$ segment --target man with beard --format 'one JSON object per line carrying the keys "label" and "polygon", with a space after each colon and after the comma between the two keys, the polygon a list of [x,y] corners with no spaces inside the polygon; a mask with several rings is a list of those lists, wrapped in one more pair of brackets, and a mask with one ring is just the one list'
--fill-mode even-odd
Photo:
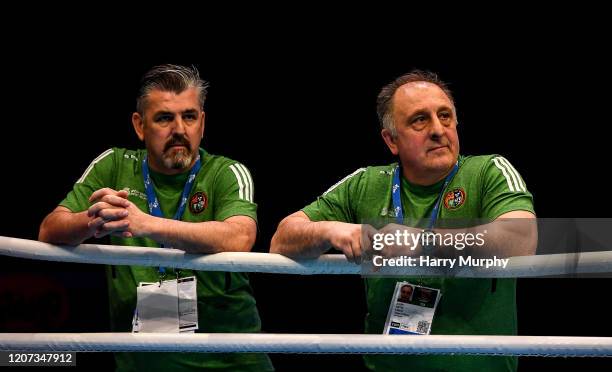
{"label": "man with beard", "polygon": [[[112,244],[118,245],[177,248],[186,252],[203,254],[230,251],[250,251],[256,239],[256,205],[253,200],[253,181],[246,166],[227,158],[210,154],[199,147],[204,131],[204,104],[208,84],[200,78],[197,69],[173,65],[163,65],[152,68],[142,79],[136,112],[132,116],[132,123],[138,137],[145,144],[146,150],[109,149],[95,159],[58,207],[46,217],[40,228],[39,239],[49,243],[76,245],[89,238],[110,235]],[[260,320],[247,276],[243,273],[203,272],[134,266],[108,266],[107,271],[112,331],[127,332],[132,331],[138,284],[195,276],[197,299],[198,332],[260,332]],[[203,368],[213,370],[273,370],[269,358],[262,354],[148,353],[116,353],[117,370],[187,370]]]}

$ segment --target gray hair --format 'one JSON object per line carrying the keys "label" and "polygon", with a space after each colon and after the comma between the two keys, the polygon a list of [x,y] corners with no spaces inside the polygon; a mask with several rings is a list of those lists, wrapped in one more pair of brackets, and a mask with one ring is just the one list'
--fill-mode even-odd
{"label": "gray hair", "polygon": [[397,137],[397,132],[393,120],[393,99],[394,95],[399,88],[407,83],[416,82],[427,82],[437,85],[447,96],[453,105],[454,107],[454,100],[451,92],[446,83],[439,78],[435,73],[429,71],[413,70],[412,71],[397,78],[393,81],[382,88],[377,98],[377,114],[382,128],[390,131],[393,137]]}
{"label": "gray hair", "polygon": [[138,113],[143,117],[146,106],[146,101],[148,96],[152,90],[159,90],[169,92],[173,92],[178,94],[190,88],[197,88],[199,95],[199,105],[203,109],[209,83],[200,78],[198,70],[195,66],[188,67],[177,65],[165,64],[153,67],[145,74],[141,80],[139,92],[136,107]]}

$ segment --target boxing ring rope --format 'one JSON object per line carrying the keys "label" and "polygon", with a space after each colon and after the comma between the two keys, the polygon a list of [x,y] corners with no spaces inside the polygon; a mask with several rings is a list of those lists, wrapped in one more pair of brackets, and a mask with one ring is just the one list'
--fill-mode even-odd
{"label": "boxing ring rope", "polygon": [[[90,244],[84,244],[74,247],[53,245],[36,241],[0,236],[0,255],[39,260],[95,264],[130,265],[179,268],[204,271],[247,272],[308,275],[321,274],[362,274],[362,267],[348,262],[344,256],[339,254],[327,254],[315,259],[294,260],[278,254],[233,252],[226,252],[208,255],[189,254],[179,250],[167,248],[131,247]],[[506,268],[495,272],[495,277],[533,277],[556,276],[566,274],[571,267],[571,274],[585,274],[612,273],[612,251],[602,251],[534,256],[511,257]],[[419,266],[415,267],[384,267],[384,274],[441,276],[449,271],[444,269]],[[483,268],[464,267],[451,273],[453,277],[491,277],[491,271]]]}
{"label": "boxing ring rope", "polygon": [[612,357],[612,338],[592,337],[503,336],[473,336],[439,335],[420,336],[408,335],[320,334],[225,334],[221,333],[177,334],[153,333],[141,334],[119,333],[101,333],[79,334],[74,333],[20,334],[0,334],[0,350],[32,352],[41,351],[68,351],[107,352],[113,351],[168,352],[204,352],[208,353],[227,352],[298,353],[351,354],[448,354],[585,357]]}
{"label": "boxing ring rope", "polygon": [[[335,353],[418,354],[462,354],[483,355],[612,357],[612,337],[495,336],[469,335],[432,335],[424,336],[402,335],[341,334],[265,334],[199,333],[195,334],[125,333],[0,333],[0,351],[172,351],[195,352]],[[341,255],[324,255],[317,259],[305,260],[293,260],[277,254],[227,252],[210,255],[195,255],[172,249],[137,247],[125,247],[85,244],[75,247],[61,246],[10,237],[0,237],[0,255],[40,260],[120,265],[163,266],[208,271],[253,272],[308,275],[315,274],[361,274],[361,266],[350,263]],[[612,252],[580,253],[522,257],[512,257],[506,269],[509,277],[529,277],[563,275],[570,267],[574,273],[612,273]],[[413,267],[401,269],[403,275],[438,275],[437,270]],[[485,276],[481,271],[472,269],[458,272],[456,276],[474,277]]]}

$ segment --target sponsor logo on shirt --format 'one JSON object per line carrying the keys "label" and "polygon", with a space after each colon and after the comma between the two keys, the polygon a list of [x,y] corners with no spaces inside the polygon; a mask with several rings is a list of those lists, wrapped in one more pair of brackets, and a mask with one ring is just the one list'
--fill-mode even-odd
{"label": "sponsor logo on shirt", "polygon": [[133,160],[138,161],[138,159],[135,155],[131,154],[130,155],[126,154],[124,154],[124,158]]}
{"label": "sponsor logo on shirt", "polygon": [[121,190],[124,190],[128,192],[128,196],[134,196],[139,198],[143,200],[147,200],[146,194],[138,190],[132,189],[128,188],[130,187],[125,187]]}
{"label": "sponsor logo on shirt", "polygon": [[448,192],[444,197],[444,205],[447,210],[454,210],[460,208],[464,204],[466,197],[465,192],[463,188],[455,188]]}
{"label": "sponsor logo on shirt", "polygon": [[208,198],[205,192],[197,192],[193,194],[193,195],[190,199],[189,204],[189,208],[192,214],[198,214],[205,210],[207,208],[208,204]]}

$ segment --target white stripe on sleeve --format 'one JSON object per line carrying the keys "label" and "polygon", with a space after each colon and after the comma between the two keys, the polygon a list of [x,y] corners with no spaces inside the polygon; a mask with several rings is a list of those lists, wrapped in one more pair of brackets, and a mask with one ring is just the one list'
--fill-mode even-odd
{"label": "white stripe on sleeve", "polygon": [[349,175],[345,177],[338,182],[332,186],[326,191],[323,193],[323,197],[324,196],[332,191],[346,181],[355,175],[366,170],[366,168],[360,168],[358,169]]}
{"label": "white stripe on sleeve", "polygon": [[508,173],[505,167],[506,166],[501,165],[498,158],[496,157],[497,158],[493,158],[492,160],[498,169],[499,168],[502,172],[503,174],[506,179],[510,191],[514,192],[515,190],[512,183],[511,178]]}
{"label": "white stripe on sleeve", "polygon": [[77,181],[76,183],[82,183],[88,175],[95,165],[97,163],[107,156],[113,153],[115,151],[112,149],[108,149],[101,154],[93,160],[83,174]]}
{"label": "white stripe on sleeve", "polygon": [[248,170],[243,164],[237,163],[235,165],[239,171],[240,171],[243,176],[245,181],[246,195],[246,199],[253,203],[254,199],[254,190],[252,178]]}
{"label": "white stripe on sleeve", "polygon": [[236,177],[239,187],[239,198],[243,200],[244,200],[244,190],[245,186],[242,180],[242,178],[235,166],[234,164],[229,166],[231,167],[230,168]]}
{"label": "white stripe on sleeve", "polygon": [[506,165],[510,172],[514,175],[516,180],[518,181],[518,189],[522,190],[523,192],[527,192],[526,187],[521,178],[519,173],[507,159],[503,157],[499,157],[500,161]]}

